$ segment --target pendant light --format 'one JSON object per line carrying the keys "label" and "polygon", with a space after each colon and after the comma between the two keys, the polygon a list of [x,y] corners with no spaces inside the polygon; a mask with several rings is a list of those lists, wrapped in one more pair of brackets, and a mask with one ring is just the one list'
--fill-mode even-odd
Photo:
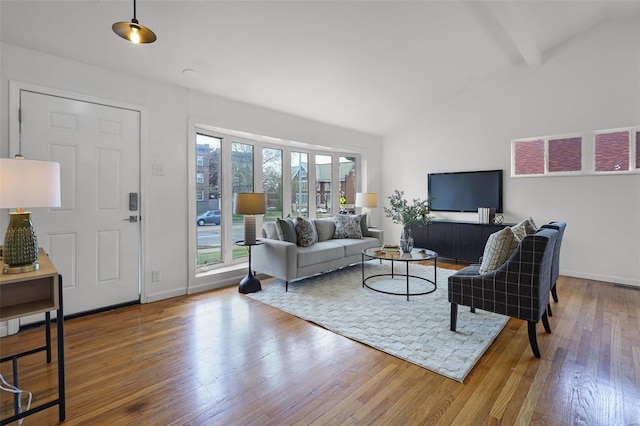
{"label": "pendant light", "polygon": [[129,22],[118,22],[113,24],[112,27],[113,31],[119,36],[136,44],[141,43],[151,43],[155,41],[157,37],[152,30],[140,24],[136,18],[136,0],[133,0],[133,19]]}

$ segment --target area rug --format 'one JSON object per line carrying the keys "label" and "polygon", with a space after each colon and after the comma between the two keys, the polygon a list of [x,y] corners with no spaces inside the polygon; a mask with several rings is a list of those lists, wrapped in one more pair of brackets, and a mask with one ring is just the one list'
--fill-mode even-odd
{"label": "area rug", "polygon": [[[449,331],[450,307],[447,298],[447,278],[456,271],[437,268],[437,290],[427,295],[411,296],[408,302],[405,296],[391,295],[374,291],[362,286],[362,272],[360,264],[351,267],[289,283],[289,291],[285,293],[285,282],[276,278],[263,282],[263,290],[247,295],[253,299],[321,326],[334,332],[420,366],[454,380],[462,382],[507,322],[508,317],[479,310],[474,314],[463,308],[458,310],[457,332]],[[397,276],[393,279],[389,277],[379,277],[369,280],[367,284],[384,291],[401,292],[406,290],[405,278]],[[374,260],[365,263],[366,276],[390,273],[390,264]],[[410,274],[433,280],[434,267],[410,264]],[[433,290],[433,285],[412,279],[410,283],[410,290],[413,294]],[[404,265],[395,263],[395,272],[404,272]]]}

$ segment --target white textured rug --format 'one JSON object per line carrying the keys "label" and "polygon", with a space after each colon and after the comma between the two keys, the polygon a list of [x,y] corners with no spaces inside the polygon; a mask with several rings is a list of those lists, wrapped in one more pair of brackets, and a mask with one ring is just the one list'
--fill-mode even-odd
{"label": "white textured rug", "polygon": [[[438,268],[437,273],[438,289],[429,295],[412,296],[408,302],[405,296],[390,295],[363,288],[361,266],[355,265],[348,268],[290,283],[289,291],[285,293],[285,282],[274,278],[262,283],[263,291],[247,295],[251,298],[321,326],[332,331],[423,367],[461,383],[507,322],[508,317],[478,310],[473,315],[465,306],[458,309],[457,333],[449,331],[450,307],[447,298],[447,278],[456,271]],[[406,291],[406,280],[398,276],[394,279],[381,277],[366,283],[380,289],[395,291]],[[366,276],[390,272],[390,265],[373,260],[365,264]],[[434,267],[411,264],[410,274],[433,279]],[[434,287],[430,284],[420,289],[413,279],[410,284],[410,292],[428,291]],[[404,272],[404,264],[395,263],[395,272]]]}

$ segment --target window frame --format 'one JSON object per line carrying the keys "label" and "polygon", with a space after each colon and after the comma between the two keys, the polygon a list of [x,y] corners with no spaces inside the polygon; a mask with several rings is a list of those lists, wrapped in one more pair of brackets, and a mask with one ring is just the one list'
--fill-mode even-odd
{"label": "window frame", "polygon": [[[343,150],[311,144],[285,140],[236,131],[223,129],[189,119],[188,198],[188,207],[189,217],[195,219],[197,212],[195,187],[197,166],[196,145],[196,134],[201,133],[222,139],[221,154],[223,158],[221,179],[222,193],[220,206],[222,221],[221,226],[232,227],[232,194],[231,163],[231,142],[247,143],[253,146],[254,160],[254,192],[263,192],[263,171],[262,167],[264,148],[276,149],[282,151],[283,206],[282,217],[291,214],[290,186],[291,152],[305,152],[308,156],[307,182],[310,191],[315,191],[315,154],[332,155],[334,167],[332,174],[332,192],[339,192],[338,168],[334,165],[338,164],[341,156],[352,157],[356,163],[357,170],[360,171],[362,160],[362,154],[351,150]],[[246,268],[247,258],[232,259],[233,242],[229,240],[230,244],[225,247],[224,241],[221,242],[223,253],[221,262],[211,265],[205,270],[196,267],[197,245],[197,228],[189,222],[188,244],[189,268],[189,287],[204,285],[214,275],[226,276],[226,274],[237,269]],[[309,194],[308,216],[316,217],[315,194]],[[356,178],[356,191],[359,191],[364,176],[357,173]],[[332,208],[334,212],[339,211],[339,200],[332,199]],[[262,229],[263,217],[259,215],[256,222],[257,229]],[[228,231],[225,239],[232,238],[232,233]]]}
{"label": "window frame", "polygon": [[[515,178],[574,176],[590,176],[615,175],[640,174],[640,164],[637,164],[636,158],[636,154],[639,144],[636,143],[636,134],[640,134],[640,126],[631,126],[629,127],[604,129],[586,132],[579,132],[555,135],[521,138],[511,140],[511,170],[510,177]],[[617,171],[596,171],[596,135],[600,134],[615,133],[618,132],[629,132],[629,169]],[[571,138],[581,137],[581,171],[561,171],[555,172],[549,171],[549,141]],[[521,142],[537,141],[535,140],[544,140],[544,172],[541,174],[516,174],[516,145]]]}

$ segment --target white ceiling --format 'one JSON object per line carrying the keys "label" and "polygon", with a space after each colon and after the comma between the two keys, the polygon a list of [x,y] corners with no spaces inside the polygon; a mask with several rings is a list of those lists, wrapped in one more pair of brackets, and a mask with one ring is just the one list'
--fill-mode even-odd
{"label": "white ceiling", "polygon": [[[639,0],[627,1],[457,1],[166,1],[140,0],[137,4],[137,20],[157,33],[158,41],[148,45],[134,45],[116,36],[111,29],[113,22],[130,20],[133,16],[133,2],[116,0],[38,1],[0,1],[1,41],[99,66],[175,84],[323,122],[382,136],[420,113],[436,107],[466,88],[509,65],[543,63],[550,49],[605,20],[639,15]],[[183,69],[196,70],[192,77],[183,76]]]}

